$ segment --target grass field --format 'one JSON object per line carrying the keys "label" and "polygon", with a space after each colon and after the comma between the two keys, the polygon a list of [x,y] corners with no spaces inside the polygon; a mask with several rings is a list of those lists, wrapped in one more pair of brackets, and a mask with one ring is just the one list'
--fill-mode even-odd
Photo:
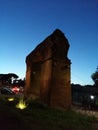
{"label": "grass field", "polygon": [[0,123],[1,121],[0,129],[5,130],[42,130],[98,130],[98,124],[97,126],[98,120],[92,116],[83,115],[75,112],[71,110],[63,111],[51,108],[44,106],[36,101],[33,101],[31,100],[27,102],[28,106],[28,107],[22,110],[15,107],[18,102],[19,101],[15,100],[10,102],[8,102],[7,98],[5,99],[0,99]]}

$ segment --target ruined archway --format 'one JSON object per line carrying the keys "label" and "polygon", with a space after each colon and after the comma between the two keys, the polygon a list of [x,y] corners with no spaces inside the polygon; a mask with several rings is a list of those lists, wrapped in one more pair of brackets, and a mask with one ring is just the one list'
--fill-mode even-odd
{"label": "ruined archway", "polygon": [[56,107],[65,108],[69,108],[71,104],[71,94],[70,75],[70,63],[71,63],[67,56],[69,47],[69,44],[67,39],[62,32],[58,29],[57,29],[33,50],[26,58],[26,63],[27,67],[26,74],[26,82],[25,93],[27,97],[32,96],[33,98],[37,98],[44,103],[51,106]]}

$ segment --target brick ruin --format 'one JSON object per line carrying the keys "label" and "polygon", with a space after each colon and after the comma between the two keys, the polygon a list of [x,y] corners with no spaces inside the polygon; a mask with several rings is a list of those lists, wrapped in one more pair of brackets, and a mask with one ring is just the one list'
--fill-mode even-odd
{"label": "brick ruin", "polygon": [[68,109],[71,105],[71,94],[70,75],[70,65],[71,63],[67,56],[69,47],[69,44],[67,39],[62,32],[58,29],[57,29],[49,36],[32,51],[26,58],[26,66],[27,64],[26,73],[26,79],[25,94],[27,97],[31,97],[35,99],[38,99],[43,103],[49,106],[59,108],[63,108]]}

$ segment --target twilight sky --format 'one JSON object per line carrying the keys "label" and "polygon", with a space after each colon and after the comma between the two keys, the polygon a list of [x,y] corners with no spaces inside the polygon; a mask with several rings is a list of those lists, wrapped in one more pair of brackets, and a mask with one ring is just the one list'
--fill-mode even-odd
{"label": "twilight sky", "polygon": [[21,78],[25,78],[26,68],[25,57],[40,43],[48,36],[57,28],[61,30],[65,35],[69,41],[70,45],[68,56],[72,63],[71,66],[71,82],[74,83],[78,83],[82,85],[90,84],[94,84],[91,78],[91,74],[95,71],[98,65],[98,0],[0,0],[0,74],[3,73],[15,73]]}

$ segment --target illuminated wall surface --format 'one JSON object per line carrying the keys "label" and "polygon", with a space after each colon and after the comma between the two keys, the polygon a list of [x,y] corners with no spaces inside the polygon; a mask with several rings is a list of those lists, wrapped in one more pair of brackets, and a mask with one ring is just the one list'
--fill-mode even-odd
{"label": "illuminated wall surface", "polygon": [[67,56],[69,47],[69,45],[68,41],[64,35],[61,31],[57,29],[33,50],[26,58],[26,63],[27,67],[26,74],[26,84],[25,93],[27,97],[37,98],[44,103],[48,105],[53,107],[64,108],[69,108],[71,104],[71,95],[70,76],[70,61]]}

